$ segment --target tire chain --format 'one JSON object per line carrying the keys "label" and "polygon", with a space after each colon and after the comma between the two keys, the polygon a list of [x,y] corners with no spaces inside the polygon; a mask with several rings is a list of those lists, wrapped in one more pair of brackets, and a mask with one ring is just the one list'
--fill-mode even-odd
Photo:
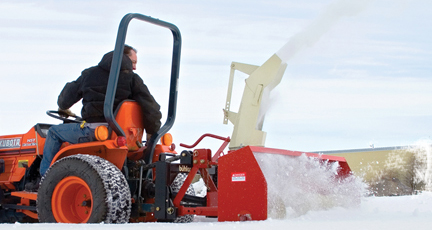
{"label": "tire chain", "polygon": [[[188,174],[184,173],[179,173],[174,180],[170,187],[171,187],[172,191],[174,192],[178,192],[186,179],[186,178]],[[193,222],[194,218],[194,215],[187,215],[183,216],[179,216],[173,221],[176,223],[188,223]],[[187,195],[195,195],[195,191],[192,185],[190,186],[189,186],[186,192]]]}
{"label": "tire chain", "polygon": [[[106,193],[107,192],[105,200],[108,206],[108,211],[105,218],[104,223],[128,223],[131,212],[131,198],[129,186],[124,176],[121,172],[115,165],[108,161],[100,157],[91,155],[79,154],[63,158],[56,162],[56,163],[60,162],[69,158],[76,158],[82,161],[87,163],[96,171],[97,171],[103,182]],[[41,180],[40,184],[42,184],[46,176],[44,176]],[[48,174],[50,169],[49,168],[45,175]]]}

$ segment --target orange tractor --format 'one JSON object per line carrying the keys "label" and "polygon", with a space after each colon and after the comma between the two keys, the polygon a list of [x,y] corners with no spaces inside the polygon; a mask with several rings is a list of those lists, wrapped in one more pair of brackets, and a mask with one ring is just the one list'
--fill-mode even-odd
{"label": "orange tractor", "polygon": [[[146,222],[152,221],[167,222],[191,222],[195,215],[210,217],[217,217],[219,221],[267,220],[268,199],[267,182],[254,155],[263,153],[287,156],[299,156],[305,153],[254,146],[248,146],[230,150],[226,155],[222,152],[230,142],[230,138],[205,133],[194,145],[180,145],[186,149],[178,154],[175,150],[171,136],[168,132],[175,120],[181,44],[180,32],[175,25],[140,14],[128,14],[121,21],[117,38],[104,106],[104,115],[109,125],[108,129],[103,126],[97,128],[95,132],[98,141],[78,144],[64,144],[55,157],[48,171],[43,178],[39,178],[39,168],[49,124],[35,124],[26,134],[0,136],[0,223],[21,222],[104,223]],[[167,28],[173,32],[173,50],[168,114],[166,124],[144,144],[142,138],[144,129],[138,104],[132,101],[125,101],[113,113],[113,104],[128,24],[133,18]],[[339,162],[338,177],[344,177],[350,174],[350,170],[344,158],[313,154],[306,155],[320,159],[324,162]],[[210,149],[193,149],[204,137],[222,140],[222,146],[213,155]],[[192,184],[197,175],[203,180],[206,190],[205,196],[196,196]],[[71,122],[81,122],[79,118],[69,119],[59,117],[52,111],[47,111],[48,115]],[[27,185],[39,184],[37,191]]]}

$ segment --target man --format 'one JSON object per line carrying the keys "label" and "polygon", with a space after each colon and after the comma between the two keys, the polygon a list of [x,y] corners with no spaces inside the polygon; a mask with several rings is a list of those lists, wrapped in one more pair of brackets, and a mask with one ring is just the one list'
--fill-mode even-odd
{"label": "man", "polygon": [[[103,109],[110,69],[113,56],[113,50],[104,56],[98,65],[84,70],[79,78],[72,82],[67,83],[58,97],[59,114],[74,115],[69,109],[73,104],[82,99],[83,107],[82,106],[81,116],[86,122],[83,128],[79,123],[62,124],[50,127],[47,135],[43,153],[43,157],[40,168],[40,174],[43,176],[48,169],[55,155],[60,149],[63,142],[68,142],[72,144],[87,142],[95,140],[94,133],[94,128],[101,123],[106,124]],[[114,104],[114,111],[123,100],[130,99],[135,100],[141,106],[143,113],[143,122],[147,135],[147,139],[153,134],[159,130],[161,125],[160,121],[161,117],[160,107],[151,94],[141,78],[132,71],[136,69],[137,57],[137,50],[125,44],[124,51]]]}

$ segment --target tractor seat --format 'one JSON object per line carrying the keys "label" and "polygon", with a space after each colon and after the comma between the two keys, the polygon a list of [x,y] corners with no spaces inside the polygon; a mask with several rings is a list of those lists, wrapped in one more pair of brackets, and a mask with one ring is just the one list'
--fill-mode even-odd
{"label": "tractor seat", "polygon": [[[140,105],[136,102],[132,100],[125,100],[118,106],[114,114],[117,122],[125,134],[127,142],[128,149],[131,151],[135,151],[139,149],[142,145],[142,139],[144,131],[143,118],[142,120],[143,114]],[[110,139],[114,139],[118,136],[112,131]]]}

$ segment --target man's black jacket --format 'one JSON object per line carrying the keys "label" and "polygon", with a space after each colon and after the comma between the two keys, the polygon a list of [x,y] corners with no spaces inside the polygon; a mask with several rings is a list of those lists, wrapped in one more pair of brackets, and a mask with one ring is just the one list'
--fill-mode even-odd
{"label": "man's black jacket", "polygon": [[[58,104],[60,109],[68,109],[82,98],[83,107],[81,112],[82,118],[88,122],[106,122],[104,117],[103,108],[109,75],[113,54],[113,52],[108,52],[102,59],[98,65],[87,69],[83,71],[78,79],[72,82],[67,83],[58,97]],[[133,72],[131,60],[124,54],[114,103],[114,111],[123,100],[130,99],[134,100],[139,103],[142,109],[144,117],[143,117],[145,129],[147,134],[153,134],[158,131],[161,125],[160,121],[161,117],[160,107],[151,94],[141,78]]]}

